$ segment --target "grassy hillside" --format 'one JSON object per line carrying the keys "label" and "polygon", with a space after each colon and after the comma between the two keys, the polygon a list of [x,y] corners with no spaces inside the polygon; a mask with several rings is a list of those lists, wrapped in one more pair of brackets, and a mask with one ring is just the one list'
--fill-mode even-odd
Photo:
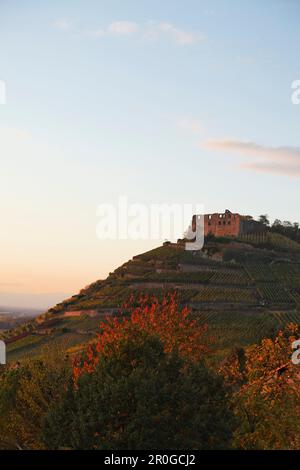
{"label": "grassy hillside", "polygon": [[207,241],[202,252],[185,251],[182,246],[168,245],[162,246],[137,256],[118,268],[104,280],[99,280],[82,290],[77,294],[52,308],[37,320],[33,320],[15,329],[2,332],[2,337],[7,341],[8,356],[9,362],[38,354],[46,345],[61,346],[70,353],[78,351],[95,338],[99,323],[107,315],[119,315],[125,302],[131,299],[131,305],[137,303],[140,296],[147,295],[162,299],[165,293],[175,290],[182,305],[188,305],[199,322],[208,324],[209,328],[215,339],[214,348],[216,355],[235,346],[251,344],[258,341],[265,336],[271,336],[285,323],[292,321],[300,324],[300,245],[281,235],[271,233],[267,243],[263,239],[261,246],[255,238],[246,240],[217,240]]}

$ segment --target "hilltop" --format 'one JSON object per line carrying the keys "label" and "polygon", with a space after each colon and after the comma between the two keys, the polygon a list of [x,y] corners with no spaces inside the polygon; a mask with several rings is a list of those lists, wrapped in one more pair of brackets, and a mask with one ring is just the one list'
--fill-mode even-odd
{"label": "hilltop", "polygon": [[111,273],[105,280],[99,280],[88,286],[72,297],[58,304],[36,319],[2,334],[8,345],[8,357],[10,361],[39,353],[41,347],[47,344],[61,346],[71,354],[81,349],[94,338],[100,322],[106,315],[118,315],[124,313],[123,304],[130,298],[133,305],[142,294],[162,299],[165,293],[176,290],[181,305],[188,305],[199,322],[207,323],[216,340],[215,350],[218,354],[234,346],[240,346],[259,341],[263,336],[272,336],[284,324],[292,321],[300,324],[300,244],[285,235],[268,230],[263,233],[247,234],[233,238],[206,236],[204,248],[200,251],[185,251],[183,242],[173,243],[167,242],[162,246],[134,257]]}

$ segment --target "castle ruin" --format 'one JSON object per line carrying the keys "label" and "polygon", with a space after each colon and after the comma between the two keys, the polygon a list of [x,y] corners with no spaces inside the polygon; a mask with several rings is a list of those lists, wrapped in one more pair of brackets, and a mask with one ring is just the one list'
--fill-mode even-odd
{"label": "castle ruin", "polygon": [[[241,215],[237,213],[233,213],[229,209],[222,213],[204,214],[204,236],[211,234],[217,237],[236,237],[248,234],[265,232],[265,227],[262,223],[255,221],[250,215]],[[193,215],[192,225],[194,232],[196,225],[196,215]]]}

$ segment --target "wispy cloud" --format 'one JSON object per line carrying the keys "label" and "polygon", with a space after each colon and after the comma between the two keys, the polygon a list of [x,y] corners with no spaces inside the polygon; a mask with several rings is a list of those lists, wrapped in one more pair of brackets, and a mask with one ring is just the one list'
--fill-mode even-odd
{"label": "wispy cloud", "polygon": [[177,44],[182,45],[189,45],[194,44],[203,40],[204,36],[199,34],[183,30],[168,22],[150,22],[141,26],[135,22],[129,21],[115,21],[99,29],[93,29],[89,28],[85,29],[76,27],[74,20],[66,18],[58,18],[53,24],[56,29],[67,31],[72,31],[80,34],[84,34],[99,38],[113,36],[122,36],[137,35],[139,32],[141,37],[153,38],[155,39],[164,38],[168,38]]}
{"label": "wispy cloud", "polygon": [[179,44],[184,45],[193,44],[198,42],[204,40],[204,36],[194,33],[183,30],[176,27],[173,24],[165,22],[159,22],[158,24],[154,24],[153,27],[160,33],[167,36],[174,41]]}
{"label": "wispy cloud", "polygon": [[284,175],[300,177],[300,148],[287,146],[277,147],[264,146],[254,142],[246,142],[228,139],[222,140],[212,140],[205,143],[205,147],[218,151],[230,153],[235,153],[244,157],[251,157],[251,159],[255,161],[249,161],[240,165],[244,169],[267,173],[284,174]]}
{"label": "wispy cloud", "polygon": [[271,173],[276,174],[296,177],[300,177],[300,163],[295,165],[287,165],[283,163],[282,164],[272,163],[261,163],[257,162],[255,163],[250,163],[242,165],[243,169],[250,170],[263,173]]}
{"label": "wispy cloud", "polygon": [[136,33],[139,29],[139,27],[136,23],[128,21],[117,21],[110,24],[107,29],[108,33],[118,35],[124,35],[132,34]]}
{"label": "wispy cloud", "polygon": [[91,30],[93,29],[83,30],[81,32],[98,38],[110,36],[127,36],[132,35],[138,32],[139,27],[136,23],[127,21],[117,21],[111,23],[103,29]]}

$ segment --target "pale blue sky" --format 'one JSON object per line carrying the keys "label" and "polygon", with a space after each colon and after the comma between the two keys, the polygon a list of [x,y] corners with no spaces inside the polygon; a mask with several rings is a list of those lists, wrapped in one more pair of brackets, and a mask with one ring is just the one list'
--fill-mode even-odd
{"label": "pale blue sky", "polygon": [[0,6],[0,78],[6,82],[8,104],[0,106],[0,207],[2,219],[0,238],[0,303],[46,306],[109,272],[135,254],[160,243],[153,241],[104,242],[96,239],[96,210],[99,203],[115,201],[121,193],[132,202],[159,203],[203,203],[207,212],[229,209],[256,216],[266,212],[273,218],[299,220],[300,143],[299,139],[300,107],[291,103],[291,83],[300,77],[298,58],[300,3],[295,0],[237,1],[76,0],[28,1],[2,0]]}

